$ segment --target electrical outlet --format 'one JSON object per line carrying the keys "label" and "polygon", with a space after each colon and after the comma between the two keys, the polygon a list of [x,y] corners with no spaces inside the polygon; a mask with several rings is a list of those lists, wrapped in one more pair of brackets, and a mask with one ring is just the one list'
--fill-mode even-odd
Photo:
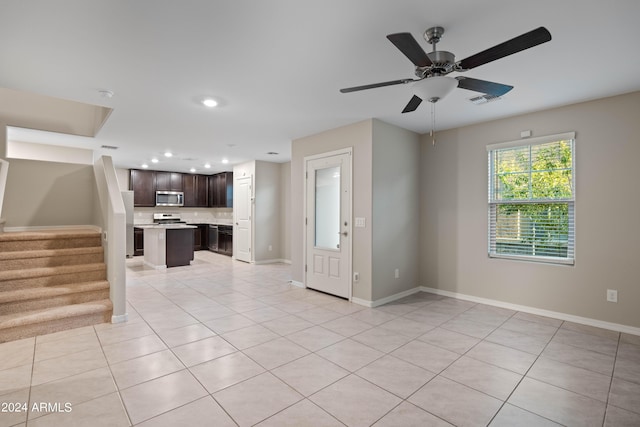
{"label": "electrical outlet", "polygon": [[617,290],[615,290],[607,289],[607,301],[617,303],[618,301],[618,294]]}
{"label": "electrical outlet", "polygon": [[359,274],[358,272],[354,272],[353,274],[353,278],[354,282],[358,282],[359,280]]}
{"label": "electrical outlet", "polygon": [[399,277],[399,269],[396,268],[395,271],[395,278],[398,279]]}

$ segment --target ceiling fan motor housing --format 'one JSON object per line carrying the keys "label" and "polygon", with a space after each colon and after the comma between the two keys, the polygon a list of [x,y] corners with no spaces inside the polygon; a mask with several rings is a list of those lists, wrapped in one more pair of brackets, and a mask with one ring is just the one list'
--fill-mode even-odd
{"label": "ceiling fan motor housing", "polygon": [[427,54],[432,63],[432,64],[426,67],[416,67],[416,77],[422,78],[433,75],[445,75],[455,70],[455,56],[453,53],[446,51],[434,51]]}

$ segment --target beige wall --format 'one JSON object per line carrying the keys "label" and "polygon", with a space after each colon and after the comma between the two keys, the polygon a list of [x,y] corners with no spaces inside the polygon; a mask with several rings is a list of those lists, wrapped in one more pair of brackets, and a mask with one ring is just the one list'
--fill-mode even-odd
{"label": "beige wall", "polygon": [[[353,208],[352,217],[364,217],[369,225],[372,217],[372,120],[366,120],[361,122],[295,140],[292,143],[291,180],[291,246],[292,280],[303,283],[304,266],[303,251],[304,215],[304,157],[346,148],[353,147],[353,192]],[[360,274],[360,281],[353,284],[353,297],[370,301],[372,297],[372,236],[371,229],[368,225],[366,228],[352,228],[353,232],[352,246],[353,256],[352,261],[353,267],[352,271]]]}
{"label": "beige wall", "polygon": [[281,252],[281,237],[280,226],[281,215],[280,186],[281,182],[280,173],[280,164],[276,163],[261,161],[255,161],[255,167],[254,192],[255,198],[254,223],[254,261],[259,262],[278,260],[282,259]]}
{"label": "beige wall", "polygon": [[[76,135],[93,137],[101,128],[109,116],[112,110],[105,107],[60,99],[31,93],[4,88],[0,88],[0,123],[5,125]],[[0,156],[5,156],[5,149],[4,144],[0,144]],[[2,126],[3,134],[5,126]]]}
{"label": "beige wall", "polygon": [[[95,180],[91,166],[29,160],[7,159],[10,164],[2,214],[7,228],[14,227],[62,225],[86,225],[99,223],[100,219],[94,216],[94,204]],[[6,126],[12,126],[87,136],[94,136],[111,112],[108,108],[48,97],[4,88],[0,88],[0,158],[6,159],[7,142]]]}
{"label": "beige wall", "polygon": [[[372,183],[373,189],[372,210],[372,219],[368,226],[372,231],[372,298],[373,302],[420,286],[419,275],[419,256],[420,190],[419,186],[420,168],[420,135],[378,120],[373,120],[373,148]],[[395,278],[395,269],[399,270],[399,277]]]}
{"label": "beige wall", "polygon": [[280,236],[281,248],[280,255],[282,260],[291,261],[291,175],[291,162],[287,162],[280,164],[280,210],[281,214],[280,219]]}
{"label": "beige wall", "polygon": [[[640,92],[628,94],[466,127],[438,133],[436,146],[425,134],[422,141],[421,212],[421,279],[422,285],[443,290],[636,327],[640,327],[640,287],[638,283],[638,261],[640,257],[640,229],[638,225],[640,169],[637,164],[640,153]],[[534,137],[576,131],[576,203],[576,266],[556,265],[487,258],[487,144],[518,139],[522,130],[532,130]],[[605,302],[606,289],[618,289],[618,304]]]}
{"label": "beige wall", "polygon": [[94,194],[96,190],[93,166],[50,162],[10,159],[10,163],[2,215],[6,222],[6,228],[20,227],[75,225],[92,225],[97,223],[98,218],[94,216]]}

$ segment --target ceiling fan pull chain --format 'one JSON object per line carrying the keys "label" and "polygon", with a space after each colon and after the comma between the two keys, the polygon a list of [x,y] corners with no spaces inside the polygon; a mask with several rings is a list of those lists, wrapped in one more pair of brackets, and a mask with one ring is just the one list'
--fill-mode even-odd
{"label": "ceiling fan pull chain", "polygon": [[432,145],[435,146],[435,102],[432,102],[431,105],[432,105],[431,110],[431,117],[432,119],[430,136],[432,137]]}

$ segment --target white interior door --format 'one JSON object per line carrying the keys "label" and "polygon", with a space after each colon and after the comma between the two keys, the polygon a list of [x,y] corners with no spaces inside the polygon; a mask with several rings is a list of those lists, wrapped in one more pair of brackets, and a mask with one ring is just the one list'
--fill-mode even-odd
{"label": "white interior door", "polygon": [[252,201],[252,176],[237,178],[234,183],[234,207],[235,227],[233,236],[234,248],[233,252],[237,260],[247,262],[251,262],[251,257],[252,225],[251,221]]}
{"label": "white interior door", "polygon": [[351,156],[350,152],[306,160],[306,242],[305,283],[307,287],[345,298],[351,298]]}

